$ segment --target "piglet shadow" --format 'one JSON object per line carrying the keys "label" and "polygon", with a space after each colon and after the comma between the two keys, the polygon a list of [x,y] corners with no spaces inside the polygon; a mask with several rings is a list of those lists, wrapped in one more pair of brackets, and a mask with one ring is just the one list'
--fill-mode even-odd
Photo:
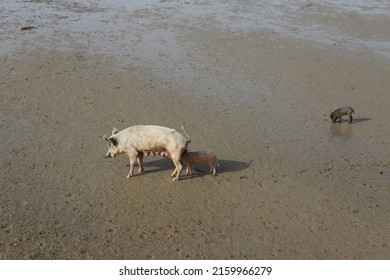
{"label": "piglet shadow", "polygon": [[[216,169],[217,170],[215,175],[217,176],[224,173],[234,172],[238,171],[243,170],[249,167],[252,161],[248,162],[244,162],[228,160],[224,160],[218,159],[218,165]],[[214,176],[210,174],[210,169],[209,165],[205,164],[200,164],[193,167],[193,170],[191,175],[189,175],[185,174],[185,167],[183,167],[183,174],[182,179],[188,179],[198,177],[196,178],[207,176],[207,175]]]}
{"label": "piglet shadow", "polygon": [[356,123],[363,122],[371,120],[370,118],[354,118],[352,123]]}
{"label": "piglet shadow", "polygon": [[[356,123],[363,122],[371,120],[370,118],[353,118],[353,119],[352,123]],[[334,123],[336,124],[345,123],[349,123],[349,118],[344,118],[340,120],[342,121],[340,122],[339,120]]]}
{"label": "piglet shadow", "polygon": [[219,165],[217,168],[217,172],[220,173],[226,173],[240,171],[249,168],[253,160],[248,161],[250,162],[245,162],[229,160],[218,160]]}

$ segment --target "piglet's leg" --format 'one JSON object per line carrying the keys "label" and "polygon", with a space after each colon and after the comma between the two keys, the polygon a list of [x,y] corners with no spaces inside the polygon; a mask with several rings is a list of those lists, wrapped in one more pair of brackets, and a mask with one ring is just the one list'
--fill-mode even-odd
{"label": "piglet's leg", "polygon": [[212,174],[215,175],[216,173],[216,167],[214,164],[212,167]]}
{"label": "piglet's leg", "polygon": [[189,175],[192,175],[192,165],[190,164],[187,165],[187,170],[189,173]]}

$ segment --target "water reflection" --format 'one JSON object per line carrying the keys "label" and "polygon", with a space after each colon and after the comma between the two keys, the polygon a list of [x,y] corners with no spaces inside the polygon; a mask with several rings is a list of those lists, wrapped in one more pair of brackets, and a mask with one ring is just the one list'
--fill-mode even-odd
{"label": "water reflection", "polygon": [[329,128],[331,133],[331,135],[344,140],[348,140],[352,137],[353,133],[353,124],[333,123],[331,123]]}

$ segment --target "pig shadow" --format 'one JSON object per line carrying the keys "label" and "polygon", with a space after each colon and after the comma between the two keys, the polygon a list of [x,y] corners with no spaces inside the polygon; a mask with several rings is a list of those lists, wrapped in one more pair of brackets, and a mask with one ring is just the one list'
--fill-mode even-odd
{"label": "pig shadow", "polygon": [[[175,167],[173,163],[170,159],[166,158],[162,158],[154,160],[144,160],[144,172],[149,173],[160,172],[170,170],[168,171],[173,171]],[[218,159],[218,163],[216,175],[220,174],[240,171],[248,168],[251,164],[253,160],[246,162]],[[186,178],[201,177],[209,175],[210,168],[208,164],[200,164],[193,166],[192,175],[186,175],[185,173],[186,169],[186,165],[184,163],[182,174],[184,179]]]}
{"label": "pig shadow", "polygon": [[[142,173],[152,173],[170,170],[172,171],[176,168],[175,167],[173,163],[170,159],[162,157],[157,156],[154,158],[145,158],[143,164],[144,168],[144,172]],[[138,165],[136,162],[134,171],[135,170],[136,171],[138,170]],[[131,165],[127,164],[128,168]],[[135,175],[138,173],[134,172],[136,173]]]}

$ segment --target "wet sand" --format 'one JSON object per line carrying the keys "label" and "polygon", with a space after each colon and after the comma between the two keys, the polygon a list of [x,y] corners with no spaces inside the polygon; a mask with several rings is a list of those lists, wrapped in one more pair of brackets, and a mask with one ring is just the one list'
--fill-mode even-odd
{"label": "wet sand", "polygon": [[[69,4],[63,1],[20,1],[12,5],[8,1],[0,5],[3,14],[0,49],[1,139],[0,186],[0,259],[389,259],[390,205],[390,128],[389,124],[390,90],[389,18],[369,7],[362,8],[367,14],[352,10],[337,10],[328,3],[279,8],[275,3],[275,12],[291,8],[300,19],[290,18],[296,25],[292,28],[282,20],[252,27],[257,8],[255,3],[243,5],[236,1],[219,6],[171,1],[150,1],[121,9],[91,1]],[[139,124],[156,124],[178,129],[184,124],[192,139],[190,150],[213,149],[219,158],[217,176],[208,175],[208,166],[197,166],[192,176],[184,175],[179,182],[172,182],[170,176],[173,165],[168,159],[155,156],[146,160],[144,173],[127,180],[128,157],[124,155],[113,159],[103,159],[107,146],[100,136],[109,134],[114,126],[120,129]],[[346,104],[355,108],[354,122],[331,123],[329,117],[331,111]],[[325,31],[323,40],[317,40],[315,34],[322,35],[314,27],[324,22],[348,35],[330,37]],[[305,39],[301,32],[307,22],[313,35]],[[27,31],[20,31],[25,26],[38,27]]]}

